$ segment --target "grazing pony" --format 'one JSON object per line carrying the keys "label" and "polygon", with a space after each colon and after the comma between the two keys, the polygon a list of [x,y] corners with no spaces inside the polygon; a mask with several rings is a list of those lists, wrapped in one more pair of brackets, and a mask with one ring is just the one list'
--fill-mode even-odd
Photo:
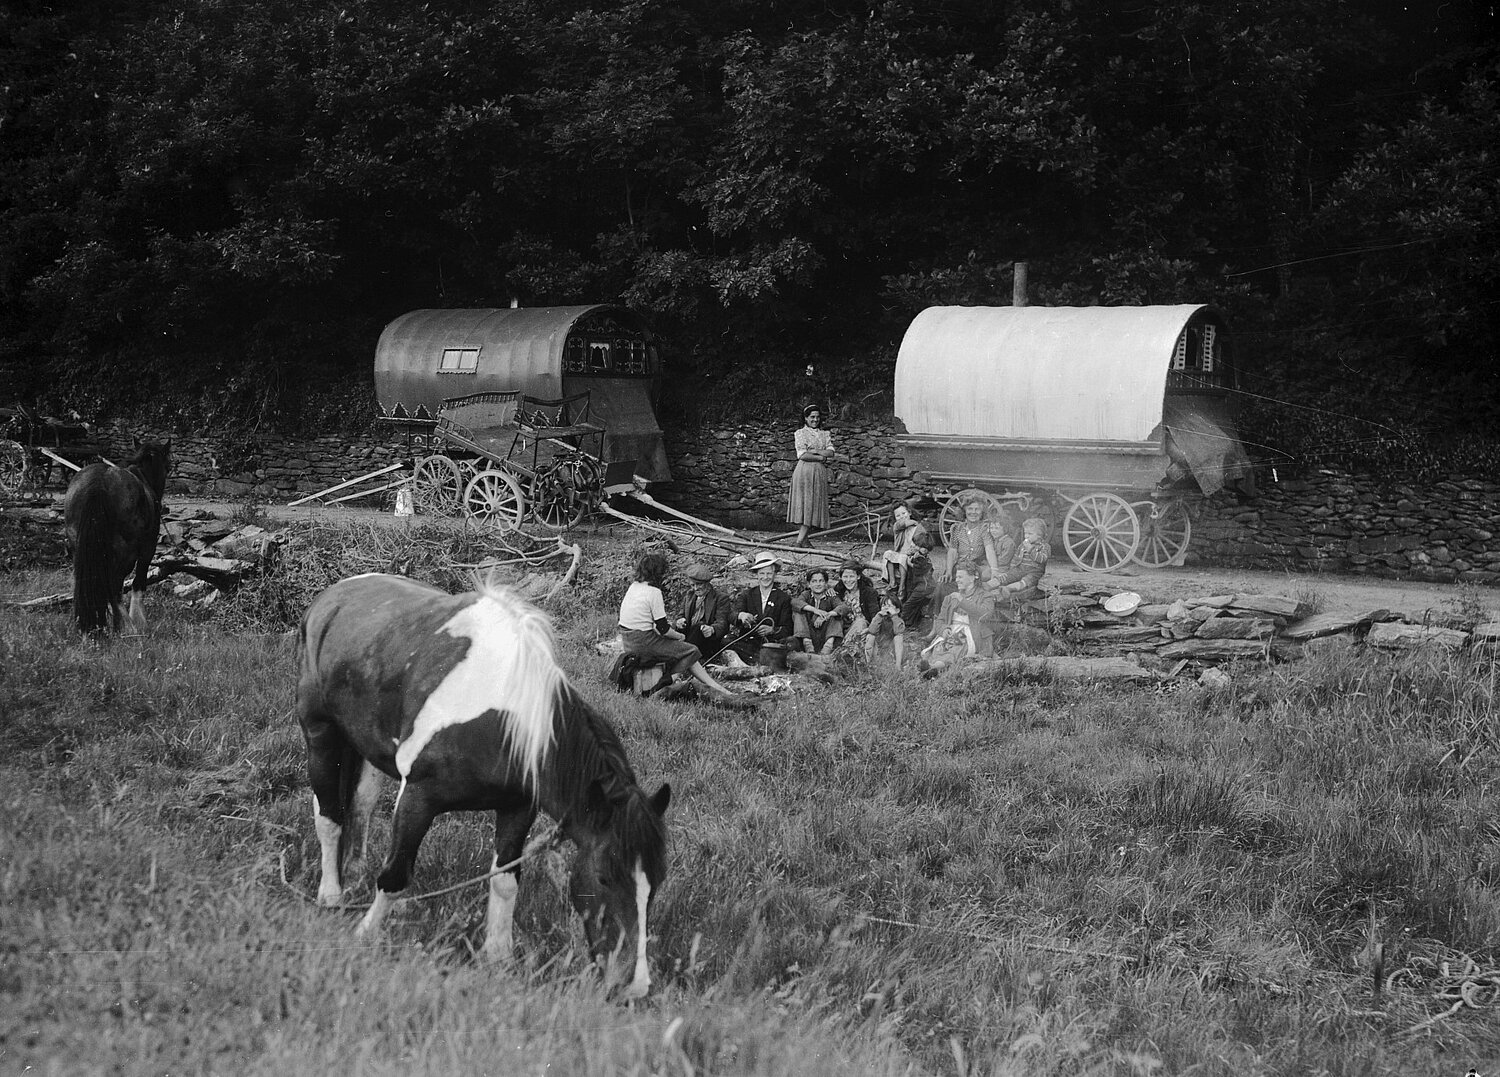
{"label": "grazing pony", "polygon": [[145,630],[143,599],[148,568],[158,540],[165,483],[170,464],[170,442],[136,442],[134,453],[123,467],[99,462],[86,466],[74,475],[65,494],[64,511],[65,530],[73,561],[73,612],[79,631],[92,635],[104,632],[108,613],[112,612],[113,631],[122,631],[121,590],[125,576],[134,564],[129,619],[136,632]]}
{"label": "grazing pony", "polygon": [[[545,614],[507,590],[490,587],[455,596],[409,578],[375,573],[343,579],[320,594],[302,619],[297,709],[305,740],[321,856],[320,905],[342,902],[341,865],[350,848],[362,859],[369,817],[385,775],[400,782],[389,848],[377,881],[376,897],[356,933],[376,933],[394,898],[407,888],[420,844],[437,815],[458,809],[495,812],[495,868],[518,859],[539,809],[547,811],[578,848],[569,889],[595,961],[604,962],[621,949],[635,957],[627,997],[643,997],[649,990],[646,919],[649,903],[665,877],[665,811],[671,798],[669,785],[648,796],[638,785],[616,732],[572,688],[556,661],[552,626]],[[491,877],[483,954],[491,959],[509,956],[519,869]]]}

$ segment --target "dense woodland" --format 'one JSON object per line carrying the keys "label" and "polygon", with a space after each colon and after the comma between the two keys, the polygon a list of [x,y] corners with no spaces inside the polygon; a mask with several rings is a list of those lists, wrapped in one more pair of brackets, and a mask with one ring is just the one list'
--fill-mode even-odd
{"label": "dense woodland", "polygon": [[568,1],[130,0],[62,6],[21,0],[0,15],[0,384],[3,395],[93,415],[168,414],[183,428],[328,428],[366,418],[373,346],[385,322],[413,308],[623,301],[651,317],[674,371],[669,407],[702,414],[770,412],[814,393],[852,407],[886,407],[895,352],[910,317],[930,303],[1009,303],[1013,262],[1029,262],[1032,302],[1048,304],[1215,302],[1231,315],[1256,439],[1283,461],[1421,455],[1456,437],[1489,438],[1500,426],[1496,298],[1500,293],[1500,83],[1493,3],[1324,0],[1200,3],[1187,0],[829,0],[629,0],[591,7]]}

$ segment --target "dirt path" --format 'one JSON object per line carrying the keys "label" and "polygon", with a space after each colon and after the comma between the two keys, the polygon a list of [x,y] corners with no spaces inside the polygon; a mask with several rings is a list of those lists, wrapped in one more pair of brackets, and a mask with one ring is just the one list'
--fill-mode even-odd
{"label": "dirt path", "polygon": [[[1469,620],[1500,619],[1500,589],[1333,574],[1299,574],[1248,569],[1214,568],[1132,568],[1109,574],[1080,571],[1059,552],[1049,566],[1047,581],[1066,589],[1099,587],[1140,593],[1146,602],[1168,602],[1177,599],[1232,593],[1276,594],[1306,599],[1325,612],[1360,612],[1380,608],[1403,614],[1407,620],[1420,621],[1426,611]],[[277,521],[344,519],[401,522],[388,512],[345,506],[305,506],[267,505],[263,511]],[[231,503],[173,497],[169,502],[173,507],[202,509],[227,517],[244,508]],[[740,532],[746,538],[762,537],[753,532]],[[606,525],[618,532],[625,525]]]}

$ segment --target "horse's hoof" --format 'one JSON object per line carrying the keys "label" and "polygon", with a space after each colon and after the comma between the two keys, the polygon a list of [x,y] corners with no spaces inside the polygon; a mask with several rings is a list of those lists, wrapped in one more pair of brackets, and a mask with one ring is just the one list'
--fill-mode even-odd
{"label": "horse's hoof", "polygon": [[317,896],[317,905],[321,907],[337,907],[343,903],[343,894],[342,890],[329,891],[320,891]]}

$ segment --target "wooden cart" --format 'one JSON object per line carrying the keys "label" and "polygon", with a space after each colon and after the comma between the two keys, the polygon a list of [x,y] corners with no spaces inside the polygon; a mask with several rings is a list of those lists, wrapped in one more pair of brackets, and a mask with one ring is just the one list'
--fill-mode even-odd
{"label": "wooden cart", "polygon": [[939,520],[944,541],[963,515],[964,494],[978,495],[994,517],[1009,503],[1025,513],[1050,518],[1053,540],[1082,570],[1113,571],[1132,561],[1150,568],[1181,564],[1191,541],[1193,512],[1203,496],[1249,478],[1251,464],[1236,433],[1228,400],[1237,378],[1224,319],[1209,306],[1184,305],[1157,307],[935,307],[918,314],[902,342],[895,377],[896,411],[909,432],[899,437],[909,468],[951,491]]}
{"label": "wooden cart", "polygon": [[54,485],[65,486],[80,462],[90,462],[99,455],[100,446],[88,423],[43,417],[24,405],[0,406],[0,495],[14,497],[41,492]]}
{"label": "wooden cart", "polygon": [[606,428],[592,420],[589,391],[551,400],[510,390],[481,392],[443,401],[427,442],[442,449],[417,459],[412,472],[412,497],[418,511],[439,516],[458,512],[506,531],[517,529],[528,517],[543,527],[558,532],[574,526],[601,504],[605,493],[602,454]]}

